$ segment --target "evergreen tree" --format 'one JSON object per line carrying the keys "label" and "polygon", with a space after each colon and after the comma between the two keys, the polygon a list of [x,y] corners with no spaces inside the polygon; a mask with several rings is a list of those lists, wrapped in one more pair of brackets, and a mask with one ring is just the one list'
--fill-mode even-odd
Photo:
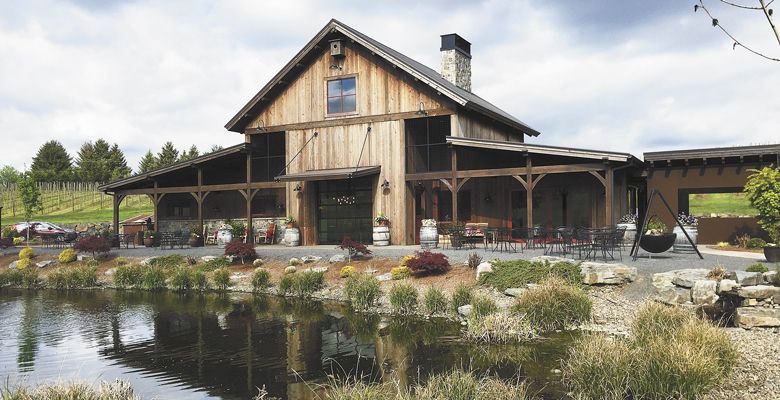
{"label": "evergreen tree", "polygon": [[152,170],[157,168],[158,161],[155,155],[149,150],[146,153],[139,162],[138,173],[144,173]]}
{"label": "evergreen tree", "polygon": [[70,156],[60,142],[52,140],[42,145],[33,159],[30,171],[36,181],[55,182],[69,181],[72,177],[72,161]]}
{"label": "evergreen tree", "polygon": [[128,177],[132,174],[132,170],[128,165],[124,154],[115,142],[111,148],[108,155],[109,165],[111,172],[110,180],[117,180],[122,179]]}
{"label": "evergreen tree", "polygon": [[108,159],[109,143],[102,139],[98,139],[94,144],[91,142],[85,142],[78,151],[77,158],[75,162],[75,166],[76,174],[82,182],[107,182],[110,178],[110,173],[108,163]]}
{"label": "evergreen tree", "polygon": [[160,152],[157,156],[157,167],[164,167],[172,164],[178,161],[179,153],[175,148],[171,142],[166,142],[163,146]]}
{"label": "evergreen tree", "polygon": [[212,145],[212,146],[208,152],[204,153],[204,155],[207,154],[213,153],[215,152],[223,149],[223,147],[219,145],[215,144],[216,145]]}
{"label": "evergreen tree", "polygon": [[7,165],[0,169],[0,185],[5,186],[16,183],[19,178],[21,177],[21,173],[12,166]]}
{"label": "evergreen tree", "polygon": [[179,161],[183,161],[190,160],[196,158],[200,155],[198,150],[196,146],[192,145],[189,150],[190,151],[183,151],[180,157]]}

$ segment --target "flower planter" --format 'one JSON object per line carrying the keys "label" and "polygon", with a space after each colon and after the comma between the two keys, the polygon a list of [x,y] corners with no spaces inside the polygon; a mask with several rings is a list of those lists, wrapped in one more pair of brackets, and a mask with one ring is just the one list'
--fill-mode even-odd
{"label": "flower planter", "polygon": [[144,238],[143,242],[145,247],[150,247],[150,248],[154,246],[154,238]]}
{"label": "flower planter", "polygon": [[424,226],[420,228],[420,244],[422,248],[433,248],[437,247],[438,243],[438,232],[436,227],[430,227]]}
{"label": "flower planter", "polygon": [[228,244],[226,243],[230,243],[233,239],[232,231],[229,229],[220,229],[217,234],[217,244],[219,248],[223,248]]}
{"label": "flower planter", "polygon": [[764,249],[764,254],[767,260],[768,261],[772,263],[776,263],[780,262],[780,246],[764,246],[763,251]]}
{"label": "flower planter", "polygon": [[189,246],[192,247],[199,247],[201,246],[201,242],[200,238],[190,238],[188,242]]}
{"label": "flower planter", "polygon": [[642,236],[639,244],[642,249],[650,253],[662,253],[670,249],[674,244],[677,237],[677,233],[665,233],[660,235],[644,235]]}
{"label": "flower planter", "polygon": [[[674,243],[673,248],[673,252],[684,253],[691,253],[696,252],[694,248],[690,243],[683,232],[683,231],[679,226],[675,226],[672,232],[678,235]],[[697,244],[698,231],[696,226],[690,225],[684,225],[685,232],[687,232],[694,244]]]}
{"label": "flower planter", "polygon": [[617,228],[625,228],[625,232],[623,238],[623,243],[628,246],[632,246],[636,238],[637,230],[636,224],[632,223],[621,223],[617,224]]}
{"label": "flower planter", "polygon": [[286,228],[284,235],[284,242],[286,246],[293,247],[300,245],[300,232],[298,228]]}
{"label": "flower planter", "polygon": [[390,232],[389,227],[380,225],[373,228],[373,246],[388,246],[390,242]]}

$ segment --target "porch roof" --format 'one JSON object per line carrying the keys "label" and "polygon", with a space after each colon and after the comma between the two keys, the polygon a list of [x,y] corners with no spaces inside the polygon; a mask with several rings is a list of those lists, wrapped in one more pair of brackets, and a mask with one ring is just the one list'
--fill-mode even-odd
{"label": "porch roof", "polygon": [[281,181],[310,181],[333,180],[355,178],[378,174],[381,170],[381,166],[365,166],[363,167],[335,168],[331,169],[308,170],[303,172],[293,173],[277,176],[274,180]]}
{"label": "porch roof", "polygon": [[515,142],[500,141],[448,136],[445,140],[453,145],[458,146],[493,149],[512,151],[534,154],[538,154],[582,158],[606,161],[629,162],[636,159],[632,154],[624,153],[563,147]]}

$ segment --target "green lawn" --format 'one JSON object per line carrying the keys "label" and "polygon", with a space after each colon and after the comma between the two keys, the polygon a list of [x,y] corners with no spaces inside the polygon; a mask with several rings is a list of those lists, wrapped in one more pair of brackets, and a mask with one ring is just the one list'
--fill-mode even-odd
{"label": "green lawn", "polygon": [[757,214],[757,211],[751,207],[744,193],[715,193],[711,194],[694,194],[689,196],[689,210],[692,215],[701,216],[708,216],[712,213],[739,216],[753,216]]}
{"label": "green lawn", "polygon": [[[113,218],[111,209],[94,209],[90,210],[80,210],[73,212],[69,211],[38,215],[35,215],[32,220],[49,222],[57,224],[72,224],[95,223],[111,223]],[[153,208],[148,204],[134,204],[127,206],[123,204],[120,208],[120,221],[141,214],[153,214]],[[25,220],[21,215],[13,216],[7,216],[5,211],[2,220],[3,225],[11,224]]]}

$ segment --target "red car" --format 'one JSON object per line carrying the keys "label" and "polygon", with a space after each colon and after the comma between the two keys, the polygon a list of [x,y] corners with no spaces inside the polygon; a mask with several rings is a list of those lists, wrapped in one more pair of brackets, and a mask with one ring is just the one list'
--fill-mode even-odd
{"label": "red car", "polygon": [[[46,222],[35,221],[28,224],[31,228],[30,237],[38,236],[44,238],[53,237],[60,241],[70,242],[76,239],[77,235],[75,231],[71,229],[63,228],[54,224]],[[28,222],[20,222],[13,225],[13,227],[21,237],[27,237]]]}

